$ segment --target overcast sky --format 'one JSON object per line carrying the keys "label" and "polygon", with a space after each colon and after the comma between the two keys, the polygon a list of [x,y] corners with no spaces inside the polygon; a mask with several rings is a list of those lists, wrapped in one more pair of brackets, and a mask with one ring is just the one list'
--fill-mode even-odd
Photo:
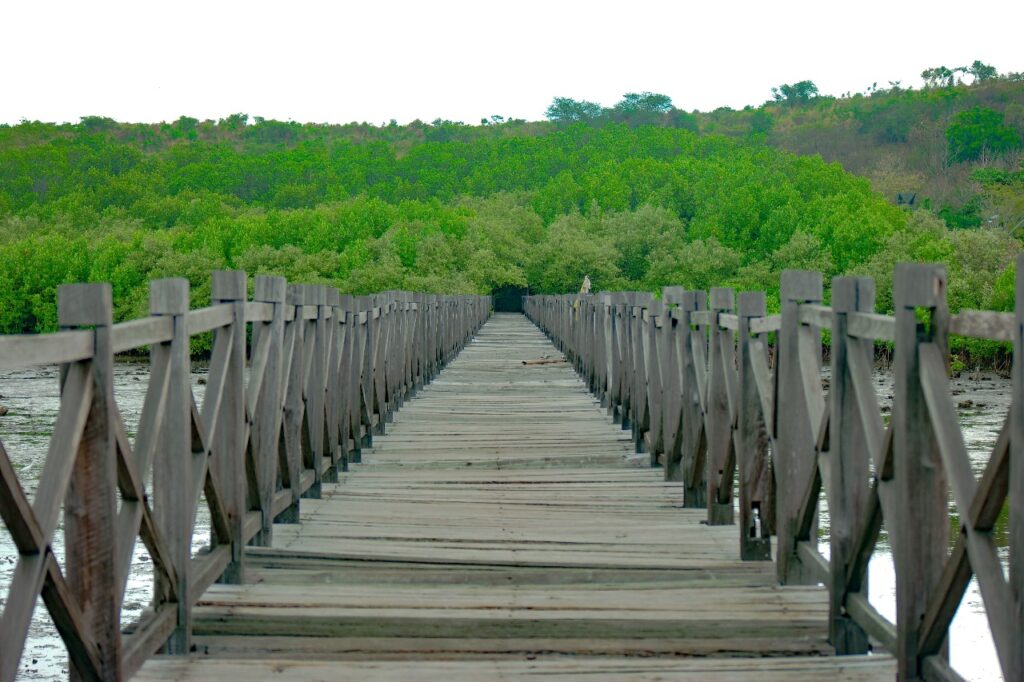
{"label": "overcast sky", "polygon": [[1024,22],[1024,2],[1017,0],[976,0],[970,3],[851,0],[844,2],[732,1],[657,2],[632,0],[610,3],[553,0],[374,2],[136,0],[132,2],[24,0],[5,4],[0,31],[0,121],[76,121],[83,115],[104,115],[123,121],[175,120],[180,115],[217,119],[238,112],[285,120],[328,122],[453,119],[473,123],[492,115],[539,120],[555,95],[614,105],[624,92],[649,90],[670,95],[677,107],[690,110],[763,103],[774,85],[810,79],[826,94],[863,91],[874,82],[920,86],[920,71],[934,65],[958,66],[979,59],[1005,71],[1024,71],[1020,32]]}

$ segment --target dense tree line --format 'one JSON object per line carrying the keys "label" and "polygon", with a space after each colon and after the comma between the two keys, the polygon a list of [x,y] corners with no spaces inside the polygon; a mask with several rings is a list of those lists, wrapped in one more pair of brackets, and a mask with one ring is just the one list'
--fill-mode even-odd
{"label": "dense tree line", "polygon": [[[294,281],[329,283],[355,293],[401,288],[440,292],[486,292],[511,284],[542,292],[574,291],[588,273],[596,290],[628,288],[655,290],[668,283],[700,288],[724,284],[777,292],[779,270],[792,266],[835,274],[864,271],[880,279],[880,306],[892,305],[884,290],[897,260],[938,259],[950,263],[953,306],[1004,308],[1012,303],[1011,259],[1020,246],[1011,233],[990,229],[956,231],[926,212],[908,213],[872,191],[869,182],[817,157],[798,156],[766,146],[762,140],[698,134],[681,127],[607,121],[597,126],[583,120],[551,126],[493,120],[479,127],[447,122],[373,128],[284,123],[237,116],[212,123],[186,119],[153,127],[88,117],[76,126],[28,123],[0,128],[0,284],[5,292],[0,332],[50,331],[55,325],[55,288],[64,281],[112,281],[118,319],[145,315],[148,280],[173,275],[189,277],[197,306],[209,300],[209,271],[224,267],[285,276]],[[671,115],[671,104],[648,92],[626,96],[621,115]],[[1014,173],[987,177],[992,186],[1014,186]]]}

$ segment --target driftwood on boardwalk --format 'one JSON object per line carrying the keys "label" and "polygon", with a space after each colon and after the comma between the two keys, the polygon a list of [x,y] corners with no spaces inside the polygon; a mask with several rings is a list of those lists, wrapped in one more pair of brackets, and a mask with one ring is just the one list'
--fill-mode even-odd
{"label": "driftwood on boardwalk", "polygon": [[[150,283],[150,317],[113,325],[110,284],[68,284],[59,289],[58,320],[61,330],[55,334],[0,337],[0,370],[60,364],[61,404],[35,499],[30,504],[6,451],[0,442],[0,513],[19,553],[0,623],[0,682],[15,679],[36,599],[40,594],[66,646],[73,679],[110,680],[131,676],[154,651],[189,652],[193,604],[212,582],[241,582],[244,571],[243,545],[269,545],[274,522],[297,522],[300,498],[319,496],[321,482],[331,480],[381,431],[400,402],[430,380],[488,317],[489,299],[477,296],[442,296],[392,292],[356,298],[322,286],[288,285],[282,277],[255,277],[253,299],[247,297],[248,280],[244,272],[214,272],[211,307],[189,310],[189,282],[175,278]],[[113,354],[148,346],[151,360],[149,384],[134,441],[128,437],[112,384]],[[122,634],[120,612],[135,544],[141,538],[153,561],[155,601],[139,621]],[[189,338],[212,331],[214,343],[201,410],[191,390]],[[196,508],[204,497],[211,517],[211,544],[194,557],[191,550]],[[66,561],[60,565],[51,544],[63,509]]]}
{"label": "driftwood on boardwalk", "polygon": [[[895,315],[874,313],[874,282],[868,278],[838,277],[831,282],[831,305],[826,307],[821,274],[794,270],[782,273],[780,314],[767,315],[764,292],[696,291],[666,286],[659,301],[644,292],[527,297],[524,310],[556,342],[616,421],[631,431],[637,452],[649,452],[652,466],[663,466],[666,479],[683,482],[683,506],[706,508],[708,524],[738,524],[740,556],[750,560],[770,560],[775,537],[777,577],[783,583],[824,583],[830,590],[830,641],[839,653],[860,653],[879,646],[896,654],[901,678],[958,679],[949,668],[947,638],[950,623],[973,576],[978,580],[1005,679],[1024,679],[1024,468],[1024,256],[1018,260],[1017,313],[966,311],[951,316],[946,305],[946,275],[942,265],[908,264],[897,266],[894,285]],[[973,476],[948,379],[948,335],[1012,342],[1014,350],[1012,406],[981,479]],[[891,624],[868,600],[867,567],[885,521],[896,568],[897,619]],[[891,418],[886,424],[871,382],[875,342],[893,344],[895,389]],[[1009,576],[1005,578],[991,530],[1009,498]],[[827,500],[831,525],[829,559],[817,552],[817,514],[822,492]],[[831,383],[826,394],[821,377],[822,331],[831,334]],[[958,510],[960,531],[950,552],[947,503],[951,494]]]}

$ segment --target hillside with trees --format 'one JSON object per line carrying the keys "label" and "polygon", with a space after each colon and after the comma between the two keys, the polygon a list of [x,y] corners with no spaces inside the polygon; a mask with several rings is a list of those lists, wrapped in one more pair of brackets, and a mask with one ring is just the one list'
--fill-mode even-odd
{"label": "hillside with trees", "polygon": [[[671,283],[698,289],[723,284],[777,292],[779,270],[790,267],[872,275],[879,281],[881,310],[892,304],[887,289],[894,263],[905,260],[940,260],[950,264],[952,306],[1003,309],[1012,304],[1012,257],[1020,251],[1021,171],[1022,79],[978,76],[972,86],[942,81],[920,91],[892,89],[842,98],[823,97],[810,82],[781,86],[770,103],[743,111],[683,112],[658,93],[627,93],[615,107],[555,97],[544,123],[491,117],[477,126],[442,120],[398,126],[297,124],[236,115],[212,122],[182,117],[173,123],[131,125],[96,116],[61,125],[32,122],[0,127],[0,281],[7,298],[0,310],[0,333],[43,331],[55,328],[55,288],[64,281],[112,281],[118,318],[145,314],[148,280],[177,274],[190,278],[197,305],[209,299],[209,271],[224,267],[285,276],[294,281],[328,283],[354,293],[400,288],[439,292],[489,292],[503,286],[527,287],[536,292],[573,292],[588,273],[595,289],[656,289]],[[981,217],[1000,207],[996,218],[980,219],[940,191],[949,178],[966,178]],[[942,174],[930,166],[936,134],[943,138]],[[892,191],[917,195],[914,209],[893,205]]]}

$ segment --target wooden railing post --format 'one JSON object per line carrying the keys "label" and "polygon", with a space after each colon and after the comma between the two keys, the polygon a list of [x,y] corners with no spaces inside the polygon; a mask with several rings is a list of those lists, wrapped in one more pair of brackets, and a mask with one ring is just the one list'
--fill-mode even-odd
{"label": "wooden railing post", "polygon": [[[261,481],[265,509],[263,533],[272,538],[273,522],[298,523],[300,505],[299,500],[308,493],[302,490],[302,478],[310,459],[310,439],[306,424],[305,383],[310,355],[307,351],[307,322],[302,318],[306,294],[304,285],[288,284],[285,291],[285,311],[282,373],[281,420],[283,447],[266,443],[267,450],[262,453],[264,470],[268,478]],[[292,505],[277,516],[272,513],[279,477],[281,486],[289,488],[292,494]]]}
{"label": "wooden railing post", "polygon": [[766,312],[765,292],[740,292],[738,300],[738,379],[736,447],[739,488],[740,555],[742,560],[771,560],[771,542],[767,517],[771,503],[771,474],[768,453],[769,439],[766,429],[752,363],[752,354],[756,352],[766,356],[768,352],[764,346],[754,346],[754,338],[750,328],[751,320],[765,316]]}
{"label": "wooden railing post", "polygon": [[618,410],[612,418],[625,430],[631,429],[630,400],[630,390],[632,382],[630,345],[630,327],[631,307],[628,293],[619,293],[615,308],[616,308],[615,330],[617,347],[617,388],[615,405]]}
{"label": "wooden railing post", "polygon": [[326,407],[328,344],[328,311],[326,287],[318,285],[305,285],[305,305],[315,307],[317,317],[309,322],[305,347],[307,369],[305,373],[304,391],[306,407],[306,428],[308,432],[310,450],[307,468],[313,469],[314,481],[309,497],[316,498],[320,497],[324,473],[324,458],[331,454],[327,449],[326,430]]}
{"label": "wooden railing post", "polygon": [[191,387],[190,345],[186,317],[189,307],[189,281],[179,278],[151,281],[150,286],[150,314],[172,317],[173,336],[168,349],[168,386],[163,415],[163,431],[160,450],[154,462],[153,484],[155,521],[167,545],[176,574],[177,614],[176,627],[165,645],[168,654],[186,654],[191,648],[191,611],[190,588],[192,523],[194,513],[192,496]]}
{"label": "wooden railing post", "polygon": [[[92,400],[86,424],[77,453],[69,453],[74,462],[64,502],[65,563],[67,584],[82,615],[86,632],[92,639],[98,655],[98,672],[103,679],[119,680],[123,677],[120,615],[122,596],[118,571],[112,569],[118,565],[117,532],[116,441],[113,416],[113,348],[111,343],[112,297],[110,284],[73,284],[61,286],[58,291],[58,322],[61,328],[93,327],[94,353],[91,363],[93,382]],[[84,679],[74,664],[69,664],[70,680]]]}
{"label": "wooden railing post", "polygon": [[590,386],[595,396],[603,407],[605,398],[607,359],[605,328],[606,306],[604,292],[593,295],[591,303],[591,327],[593,334],[593,340],[590,376],[591,380]]}
{"label": "wooden railing post", "polygon": [[664,456],[664,480],[677,482],[683,480],[681,465],[682,446],[681,441],[682,376],[679,344],[688,338],[688,329],[680,327],[675,309],[681,302],[684,288],[672,286],[663,288],[662,299],[664,306],[662,336],[659,346],[662,381],[662,448]]}
{"label": "wooden railing post", "polygon": [[[271,305],[273,309],[271,322],[253,326],[253,347],[267,343],[267,358],[258,396],[250,397],[250,404],[255,406],[250,416],[251,450],[247,474],[249,507],[261,511],[261,530],[252,540],[253,544],[267,546],[271,545],[273,528],[273,503],[282,438],[285,382],[291,357],[291,348],[286,346],[285,339],[287,282],[283,277],[256,276],[254,282],[254,301]],[[287,521],[298,518],[298,491],[295,487],[292,507],[282,512],[280,520]]]}
{"label": "wooden railing post", "polygon": [[413,305],[417,308],[414,316],[413,347],[413,386],[412,395],[416,395],[422,387],[426,375],[427,331],[427,317],[428,313],[427,306],[427,296],[423,294],[413,294]]}
{"label": "wooden railing post", "polygon": [[606,323],[608,354],[608,374],[606,407],[614,423],[621,423],[621,417],[620,411],[622,386],[622,339],[621,329],[622,321],[620,313],[623,294],[616,292],[608,295],[607,302],[608,306]]}
{"label": "wooden railing post", "polygon": [[343,462],[343,470],[348,470],[348,465],[354,461],[353,452],[358,446],[358,439],[353,432],[355,422],[353,408],[353,373],[358,371],[353,362],[359,313],[354,312],[353,304],[354,298],[350,295],[341,295],[339,307],[342,333],[338,374],[338,386],[340,443]]}
{"label": "wooden railing post", "polygon": [[373,431],[373,435],[384,435],[386,431],[386,425],[388,414],[391,409],[390,398],[387,385],[391,362],[393,325],[395,316],[393,295],[387,291],[374,297],[375,305],[379,310],[379,316],[376,328],[373,389],[375,398],[374,403],[376,407],[376,423]]}
{"label": "wooden railing post", "polygon": [[648,427],[647,378],[645,351],[645,313],[652,298],[651,294],[644,292],[632,292],[630,296],[630,307],[628,311],[630,330],[630,348],[631,372],[630,405],[632,433],[635,451],[642,454],[645,450],[644,434]]}
{"label": "wooden railing post", "polygon": [[650,464],[651,468],[660,466],[659,456],[664,452],[664,442],[662,438],[663,400],[663,377],[661,348],[664,344],[663,314],[666,305],[660,300],[651,300],[647,308],[646,336],[644,347],[646,381],[647,427],[644,436],[650,456]]}
{"label": "wooden railing post", "polygon": [[[830,641],[839,654],[859,654],[868,652],[869,642],[862,628],[845,612],[844,599],[849,589],[847,578],[856,557],[856,542],[866,514],[869,489],[866,483],[870,477],[869,447],[859,421],[860,415],[850,373],[849,356],[856,353],[864,366],[870,367],[873,360],[873,341],[848,337],[848,316],[852,313],[870,313],[874,311],[875,283],[869,278],[837,277],[832,280],[832,299],[833,321],[831,336],[830,432],[828,458],[830,462],[829,503],[830,529]],[[860,590],[866,593],[866,584]]]}
{"label": "wooden railing post", "polygon": [[375,375],[376,345],[378,320],[374,320],[374,301],[372,296],[360,297],[361,308],[366,314],[366,321],[363,330],[364,343],[363,350],[362,382],[363,414],[363,428],[362,447],[372,447],[373,429],[373,416],[376,410],[375,401]]}
{"label": "wooden railing post", "polygon": [[713,317],[710,327],[707,394],[705,413],[708,446],[707,463],[707,476],[708,486],[707,501],[708,521],[709,525],[726,525],[734,523],[732,489],[735,455],[732,437],[732,407],[735,377],[735,356],[733,334],[730,330],[723,329],[719,323],[719,315],[731,313],[734,307],[734,291],[729,288],[714,288],[710,290],[709,307]]}
{"label": "wooden railing post", "polygon": [[326,335],[327,347],[326,351],[325,388],[326,393],[325,454],[330,457],[331,463],[323,477],[324,482],[337,483],[338,473],[345,469],[345,453],[341,439],[341,395],[342,385],[340,372],[341,354],[344,341],[344,313],[342,309],[340,292],[335,288],[326,288],[325,302],[330,315]]}
{"label": "wooden railing post", "polygon": [[821,342],[819,329],[805,326],[800,320],[800,306],[807,303],[818,304],[822,301],[823,288],[821,274],[816,272],[788,270],[781,275],[781,327],[778,337],[775,404],[787,406],[777,410],[775,470],[778,493],[777,502],[778,545],[777,554],[777,570],[780,583],[812,583],[815,579],[813,571],[801,564],[797,556],[797,547],[799,518],[807,483],[817,464],[816,445],[824,404],[820,375]]}
{"label": "wooden railing post", "polygon": [[[1024,631],[1024,253],[1016,258],[1015,315],[1015,323],[1013,329],[1013,374],[1010,433],[1010,462],[1008,487],[1009,509],[1009,566],[1010,592],[1016,596],[1017,602],[1012,621],[1018,634]],[[1018,645],[1009,657],[1010,669],[1004,671],[1006,679],[1024,679],[1024,649],[1018,636]]]}
{"label": "wooden railing post", "polygon": [[212,304],[231,304],[233,312],[232,324],[214,331],[214,345],[227,344],[231,347],[225,359],[227,364],[221,401],[218,411],[216,429],[206,417],[208,410],[205,401],[203,406],[204,422],[213,433],[211,466],[221,486],[222,501],[228,520],[231,537],[231,562],[221,577],[219,582],[239,584],[243,581],[243,528],[245,513],[245,380],[244,373],[247,340],[245,310],[247,295],[247,279],[245,271],[215,271],[212,275]]}
{"label": "wooden railing post", "polygon": [[[922,678],[921,659],[918,653],[920,627],[930,596],[936,589],[946,557],[949,537],[947,484],[940,458],[935,446],[929,414],[922,388],[918,347],[923,342],[933,342],[945,350],[948,319],[946,308],[946,275],[944,266],[928,264],[898,264],[895,269],[894,300],[895,307],[894,396],[892,416],[896,516],[890,528],[896,574],[897,644],[898,678],[905,680]],[[927,324],[918,321],[919,309],[926,316]]]}
{"label": "wooden railing post", "polygon": [[707,294],[702,291],[690,291],[682,294],[680,306],[678,327],[681,331],[679,342],[682,405],[681,414],[681,466],[684,484],[684,506],[688,508],[704,508],[707,503],[706,465],[703,461],[703,452],[706,448],[707,440],[704,427],[701,392],[703,388],[698,376],[697,357],[693,349],[698,348],[702,351],[706,345],[705,334],[693,323],[692,314],[707,309]]}

